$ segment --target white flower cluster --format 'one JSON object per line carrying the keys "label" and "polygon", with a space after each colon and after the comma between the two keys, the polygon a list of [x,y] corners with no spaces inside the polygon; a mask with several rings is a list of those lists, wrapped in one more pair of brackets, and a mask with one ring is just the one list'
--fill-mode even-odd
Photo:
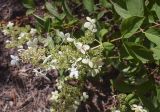
{"label": "white flower cluster", "polygon": [[94,68],[92,67],[94,66],[92,61],[88,58],[84,58],[83,60],[82,58],[82,63],[85,64],[89,65],[90,68]]}
{"label": "white flower cluster", "polygon": [[63,34],[65,33],[58,31],[57,30],[57,35],[62,38],[63,42],[74,42],[76,40],[73,38],[71,38],[70,33]]}
{"label": "white flower cluster", "polygon": [[[17,38],[19,39],[17,40],[24,39],[22,38],[28,39],[28,37],[29,35],[34,36],[37,32],[37,30],[33,28],[32,27],[29,33],[25,32],[21,32]],[[19,61],[20,61],[19,57],[14,55],[10,55],[11,59],[11,62],[10,63],[12,66],[19,65]],[[15,23],[9,22],[8,23],[6,27],[7,28],[2,30],[4,31],[2,31],[4,35],[8,35],[9,34],[9,30],[11,30],[13,28],[14,24]],[[30,40],[27,42],[28,48],[35,47],[37,45],[38,41],[37,37],[36,39],[35,37],[32,41]],[[23,45],[21,45],[16,48],[18,48],[18,52],[21,52],[25,50],[24,48],[23,50]],[[6,40],[6,44],[10,44],[12,42],[10,40]]]}
{"label": "white flower cluster", "polygon": [[8,29],[12,29],[12,28],[14,25],[15,24],[9,21],[7,25],[7,29],[6,29],[2,30],[2,31],[4,35],[8,35],[9,34],[9,30]]}
{"label": "white flower cluster", "polygon": [[96,25],[95,26],[96,20],[94,19],[89,18],[91,17],[86,17],[86,18],[88,22],[85,22],[84,27],[85,28],[86,28],[92,32],[94,33],[98,31],[97,30]]}
{"label": "white flower cluster", "polygon": [[51,93],[51,97],[50,100],[57,102],[58,102],[59,94],[57,90],[55,90],[55,91]]}
{"label": "white flower cluster", "polygon": [[77,68],[77,63],[82,60],[82,58],[78,58],[71,66],[71,68],[67,69],[71,71],[70,72],[69,77],[72,78],[78,79],[79,75],[79,72]]}
{"label": "white flower cluster", "polygon": [[76,47],[82,54],[86,54],[86,53],[90,48],[90,46],[86,44],[83,45],[82,43],[78,42],[76,43],[74,43]]}
{"label": "white flower cluster", "polygon": [[132,104],[134,105],[131,105],[131,110],[133,110],[135,112],[147,112],[146,108],[145,110],[141,105]]}

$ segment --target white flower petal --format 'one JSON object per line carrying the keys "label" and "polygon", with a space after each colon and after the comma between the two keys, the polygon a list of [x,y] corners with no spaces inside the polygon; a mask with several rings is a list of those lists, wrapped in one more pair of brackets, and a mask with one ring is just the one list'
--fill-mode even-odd
{"label": "white flower petal", "polygon": [[59,36],[63,38],[65,37],[64,33],[63,32],[59,32],[58,35]]}
{"label": "white flower petal", "polygon": [[15,60],[11,60],[11,63],[10,63],[12,66],[17,65],[17,61]]}
{"label": "white flower petal", "polygon": [[86,17],[87,21],[92,22],[92,19],[90,17]]}
{"label": "white flower petal", "polygon": [[80,51],[83,55],[84,54],[87,52],[83,49],[80,49]]}
{"label": "white flower petal", "polygon": [[89,63],[89,59],[82,59],[82,63],[84,64],[88,64]]}
{"label": "white flower petal", "polygon": [[67,38],[67,42],[74,42],[75,39],[71,38]]}
{"label": "white flower petal", "polygon": [[93,62],[89,61],[89,63],[88,63],[90,68],[93,68]]}
{"label": "white flower petal", "polygon": [[90,46],[88,45],[83,45],[83,49],[86,51],[90,49]]}
{"label": "white flower petal", "polygon": [[13,27],[14,23],[13,23],[9,21],[7,25],[8,29],[9,28]]}
{"label": "white flower petal", "polygon": [[66,38],[70,38],[70,33],[66,33],[65,36]]}
{"label": "white flower petal", "polygon": [[96,23],[96,19],[91,19],[91,23],[95,24]]}
{"label": "white flower petal", "polygon": [[79,49],[81,49],[83,44],[79,42],[78,42],[74,44],[76,45],[75,46]]}
{"label": "white flower petal", "polygon": [[89,22],[85,22],[84,24],[84,28],[88,28],[88,30],[91,26],[92,28],[92,24]]}
{"label": "white flower petal", "polygon": [[92,29],[93,34],[94,33],[97,32],[97,29]]}
{"label": "white flower petal", "polygon": [[37,32],[37,29],[31,28],[30,33],[33,37]]}

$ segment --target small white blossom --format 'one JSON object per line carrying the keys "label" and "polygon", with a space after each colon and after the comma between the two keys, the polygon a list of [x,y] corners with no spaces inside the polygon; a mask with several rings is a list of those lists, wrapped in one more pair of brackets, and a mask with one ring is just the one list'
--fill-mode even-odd
{"label": "small white blossom", "polygon": [[89,95],[85,92],[83,92],[81,97],[81,101],[86,101],[89,97]]}
{"label": "small white blossom", "polygon": [[84,59],[82,59],[82,63],[87,64],[88,64],[90,68],[94,68],[92,67],[94,66],[92,61],[90,59],[86,58]]}
{"label": "small white blossom", "polygon": [[29,34],[25,32],[21,32],[19,35],[18,39],[24,38]]}
{"label": "small white blossom", "polygon": [[96,20],[94,19],[89,18],[91,17],[86,17],[86,18],[88,22],[85,22],[84,27],[85,28],[86,28],[92,32],[94,33],[98,31],[97,30],[96,25],[95,26]]}
{"label": "small white blossom", "polygon": [[96,68],[91,71],[91,76],[94,77],[100,72],[100,69]]}
{"label": "small white blossom", "polygon": [[80,102],[78,101],[74,101],[73,107],[76,111],[77,110],[79,105],[80,105]]}
{"label": "small white blossom", "polygon": [[62,56],[63,54],[63,52],[62,51],[58,51],[58,54]]}
{"label": "small white blossom", "polygon": [[58,32],[58,35],[62,38],[64,42],[74,42],[75,39],[70,37],[70,34],[68,33],[64,34],[63,32]]}
{"label": "small white blossom", "polygon": [[131,107],[132,110],[136,112],[146,112],[148,111],[143,108],[143,107],[139,105],[133,104]]}
{"label": "small white blossom", "polygon": [[59,95],[57,90],[56,90],[50,94],[52,94],[52,95],[50,99],[51,100],[56,101],[54,102],[58,102]]}
{"label": "small white blossom", "polygon": [[6,43],[11,43],[11,41],[10,40],[6,40],[5,44]]}
{"label": "small white blossom", "polygon": [[37,32],[37,29],[31,28],[30,33],[33,37]]}
{"label": "small white blossom", "polygon": [[76,48],[83,54],[85,54],[90,48],[90,46],[86,44],[83,45],[82,43],[78,42],[76,43],[75,44]]}
{"label": "small white blossom", "polygon": [[60,90],[61,90],[63,86],[64,82],[65,81],[57,80],[55,81],[57,82],[56,85],[59,91]]}
{"label": "small white blossom", "polygon": [[80,105],[80,102],[78,101],[74,101],[75,106],[76,105]]}
{"label": "small white blossom", "polygon": [[70,72],[69,76],[70,78],[74,78],[78,79],[79,73],[77,69],[77,67],[76,69],[73,65],[70,69],[69,67]]}
{"label": "small white blossom", "polygon": [[7,25],[7,28],[12,28],[14,25],[15,24],[9,21]]}
{"label": "small white blossom", "polygon": [[28,48],[36,47],[38,43],[38,39],[36,38],[32,39],[34,40],[29,40],[27,43]]}
{"label": "small white blossom", "polygon": [[19,65],[19,60],[20,60],[18,56],[10,55],[11,59],[11,64],[12,66],[17,65]]}
{"label": "small white blossom", "polygon": [[8,35],[9,33],[9,31],[5,29],[3,30],[2,31],[4,35]]}

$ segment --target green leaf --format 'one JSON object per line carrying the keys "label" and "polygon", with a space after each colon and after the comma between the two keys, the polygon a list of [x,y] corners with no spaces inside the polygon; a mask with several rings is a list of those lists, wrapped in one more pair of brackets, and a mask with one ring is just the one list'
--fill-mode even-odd
{"label": "green leaf", "polygon": [[129,85],[121,81],[113,80],[111,80],[111,83],[113,87],[119,91],[124,93],[128,93],[133,91],[135,87],[131,85]]}
{"label": "green leaf", "polygon": [[110,8],[111,6],[111,4],[106,0],[100,0],[101,5],[106,8]]}
{"label": "green leaf", "polygon": [[37,21],[42,28],[44,27],[45,21],[44,19],[39,16],[35,15],[34,15]]}
{"label": "green leaf", "polygon": [[35,10],[33,9],[29,9],[26,11],[26,15],[30,15],[34,13]]}
{"label": "green leaf", "polygon": [[119,15],[123,18],[125,19],[131,17],[130,13],[119,5],[115,3],[113,3],[114,8],[118,15]]}
{"label": "green leaf", "polygon": [[49,32],[51,27],[51,19],[49,18],[47,18],[44,25],[44,28],[46,32]]}
{"label": "green leaf", "polygon": [[70,9],[67,3],[67,0],[62,0],[62,3],[64,10],[68,16],[69,15],[71,18],[72,16],[72,14]]}
{"label": "green leaf", "polygon": [[35,8],[35,4],[34,0],[22,0],[22,3],[24,7],[30,9],[34,9]]}
{"label": "green leaf", "polygon": [[128,12],[133,16],[136,16],[143,17],[144,13],[144,0],[126,0],[126,4]]}
{"label": "green leaf", "polygon": [[145,33],[145,35],[148,39],[149,40],[157,45],[159,45],[160,43],[160,29],[158,28],[152,28],[148,29]]}
{"label": "green leaf", "polygon": [[49,12],[50,13],[51,13],[56,19],[61,20],[61,18],[58,12],[57,11],[56,7],[55,7],[52,5],[50,4],[52,3],[46,2],[46,4],[45,4],[47,9]]}
{"label": "green leaf", "polygon": [[91,13],[92,12],[94,11],[94,1],[92,0],[83,0],[83,4],[85,8],[86,10],[87,8],[87,11]]}
{"label": "green leaf", "polygon": [[158,86],[156,86],[157,95],[157,99],[160,104],[160,87]]}
{"label": "green leaf", "polygon": [[113,44],[109,42],[105,42],[104,41],[103,46],[106,50],[110,51],[115,47],[114,44]]}
{"label": "green leaf", "polygon": [[133,17],[128,18],[123,21],[121,27],[121,31],[123,38],[129,38],[130,37],[139,29],[143,22],[144,18],[140,17],[133,16]]}
{"label": "green leaf", "polygon": [[106,29],[101,29],[99,33],[99,34],[102,39],[108,32],[108,30]]}
{"label": "green leaf", "polygon": [[160,5],[159,4],[155,2],[155,3],[152,8],[153,12],[154,10],[156,14],[159,19],[160,19]]}
{"label": "green leaf", "polygon": [[156,60],[160,60],[160,46],[158,46],[156,47],[151,49],[153,52],[155,57],[153,58]]}
{"label": "green leaf", "polygon": [[140,60],[142,63],[146,63],[148,61],[153,60],[153,54],[152,56],[153,52],[152,51],[141,45],[133,42],[125,42],[124,44],[127,51],[130,55],[136,59]]}

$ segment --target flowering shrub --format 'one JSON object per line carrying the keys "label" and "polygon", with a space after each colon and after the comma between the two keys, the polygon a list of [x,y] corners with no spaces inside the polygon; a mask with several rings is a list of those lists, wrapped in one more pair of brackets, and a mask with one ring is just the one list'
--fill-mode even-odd
{"label": "flowering shrub", "polygon": [[[49,70],[54,70],[59,72],[59,76],[57,80],[57,88],[54,92],[53,90],[51,99],[53,102],[53,107],[50,111],[57,112],[76,111],[81,103],[87,101],[89,94],[84,89],[85,82],[88,77],[101,77],[101,74],[106,74],[111,66],[119,71],[116,78],[110,80],[112,87],[114,93],[115,91],[115,96],[118,101],[118,104],[111,108],[113,112],[128,112],[132,111],[137,112],[148,112],[146,111],[156,112],[160,111],[160,89],[156,79],[159,74],[160,46],[159,48],[160,39],[159,22],[160,17],[159,12],[160,7],[158,1],[144,0],[122,0],[118,1],[114,0],[112,1],[100,0],[97,5],[93,0],[83,0],[83,10],[87,12],[92,17],[81,18],[78,20],[69,7],[66,0],[55,1],[55,6],[48,2],[46,2],[45,6],[48,11],[44,18],[38,16],[34,14],[37,23],[33,29],[28,25],[21,27],[9,21],[7,25],[3,25],[2,33],[11,37],[6,42],[6,48],[17,48],[18,56],[15,54],[11,54],[11,65],[15,66],[22,62],[25,63],[32,63],[35,67],[33,73],[37,76],[41,76],[47,79],[46,75]],[[34,2],[30,0],[30,3],[25,1],[25,6],[33,10]],[[110,11],[113,17],[105,17]],[[59,4],[62,6],[61,11],[57,11]],[[69,84],[69,81],[75,81],[75,85]],[[77,2],[71,1],[76,4],[80,4],[79,0]]]}

